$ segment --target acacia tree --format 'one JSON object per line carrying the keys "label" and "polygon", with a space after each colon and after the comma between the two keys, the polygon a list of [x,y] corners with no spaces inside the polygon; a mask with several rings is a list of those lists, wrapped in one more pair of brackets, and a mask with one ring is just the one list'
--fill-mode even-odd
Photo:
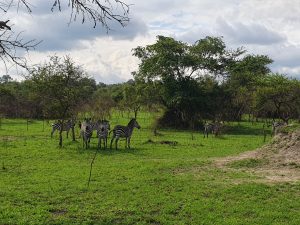
{"label": "acacia tree", "polygon": [[275,118],[279,118],[288,123],[289,119],[294,118],[298,119],[300,114],[299,110],[300,94],[300,84],[299,80],[289,78],[283,75],[279,74],[270,74],[264,77],[259,80],[259,86],[255,94],[255,106],[257,111],[262,111],[269,116]]}
{"label": "acacia tree", "polygon": [[[60,58],[56,56],[51,57],[49,62],[35,68],[27,79],[31,80],[33,83],[33,88],[37,96],[42,96],[43,115],[48,118],[55,119],[59,119],[61,126],[59,137],[59,146],[62,147],[62,131],[64,122],[67,118],[74,117],[76,112],[75,108],[79,102],[83,102],[88,100],[89,96],[91,96],[94,90],[91,83],[95,83],[94,79],[89,79],[82,69],[74,64],[70,57]],[[73,132],[73,141],[74,139],[74,130]],[[90,82],[86,81],[90,80]]]}
{"label": "acacia tree", "polygon": [[[80,19],[82,23],[89,21],[91,22],[94,28],[99,24],[103,26],[107,31],[110,29],[111,21],[115,21],[124,27],[129,21],[129,5],[119,0],[50,0],[50,4],[52,1],[52,6],[49,10],[53,11],[53,10],[57,9],[62,12],[63,7],[67,7],[71,9],[70,16],[70,21],[74,21]],[[0,20],[0,59],[7,69],[8,64],[15,64],[24,68],[28,68],[26,58],[23,57],[23,52],[36,48],[40,41],[32,40],[24,40],[21,33],[15,33],[14,28],[8,20],[4,21]],[[0,11],[4,14],[13,9],[23,7],[31,14],[32,12],[32,6],[28,0],[10,0],[8,1],[4,0],[0,2]]]}
{"label": "acacia tree", "polygon": [[159,81],[162,85],[162,103],[167,107],[169,115],[178,115],[179,124],[187,123],[192,124],[189,120],[195,120],[194,115],[199,113],[205,100],[205,94],[201,87],[201,77],[208,75],[215,77],[226,78],[230,67],[234,64],[238,56],[244,53],[243,49],[230,50],[226,49],[226,45],[221,38],[213,37],[208,37],[198,40],[195,44],[191,45],[174,39],[170,37],[158,36],[156,43],[143,47],[139,46],[133,50],[133,55],[139,58],[140,62],[138,70],[134,74],[135,79],[147,82]]}

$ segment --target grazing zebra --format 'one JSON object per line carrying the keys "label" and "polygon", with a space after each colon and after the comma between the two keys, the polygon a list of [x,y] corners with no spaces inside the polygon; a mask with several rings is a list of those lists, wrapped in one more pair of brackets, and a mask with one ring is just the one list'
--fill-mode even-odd
{"label": "grazing zebra", "polygon": [[83,148],[85,147],[87,149],[89,147],[90,141],[92,135],[93,129],[92,131],[91,119],[86,119],[81,123],[80,124],[80,134],[83,140]]}
{"label": "grazing zebra", "polygon": [[101,142],[103,139],[103,143],[105,150],[107,147],[107,140],[110,128],[110,126],[109,121],[105,120],[100,120],[102,121],[99,121],[98,129],[97,130],[98,144],[98,148],[101,148]]}
{"label": "grazing zebra", "polygon": [[127,146],[130,150],[130,141],[132,134],[133,130],[135,127],[139,129],[141,128],[135,118],[131,119],[127,126],[117,125],[115,126],[113,130],[112,129],[113,134],[110,145],[110,149],[112,148],[112,144],[114,140],[115,139],[116,139],[115,142],[116,148],[117,150],[117,145],[119,138],[126,138],[126,144],[125,148],[127,148]]}
{"label": "grazing zebra", "polygon": [[274,121],[272,124],[272,134],[271,134],[272,136],[277,134],[279,130],[286,126],[288,124],[285,122],[280,122]]}
{"label": "grazing zebra", "polygon": [[[75,124],[76,123],[72,120],[67,120],[67,122],[63,123],[62,131],[66,131],[67,133],[67,137],[68,139],[68,134],[70,129],[74,128]],[[60,120],[56,123],[54,123],[50,126],[52,126],[51,138],[52,138],[54,133],[57,129],[59,132],[61,128],[61,124]]]}

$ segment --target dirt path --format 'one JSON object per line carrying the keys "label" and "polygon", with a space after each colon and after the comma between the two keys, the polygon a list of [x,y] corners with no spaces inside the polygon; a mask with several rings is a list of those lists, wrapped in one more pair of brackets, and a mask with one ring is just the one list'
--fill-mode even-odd
{"label": "dirt path", "polygon": [[[288,134],[280,134],[276,135],[271,143],[262,147],[262,148],[256,150],[243,153],[237,156],[234,156],[216,159],[214,163],[217,167],[226,170],[241,170],[250,172],[259,176],[266,182],[296,182],[300,181],[300,131],[296,131]],[[264,162],[256,165],[247,166],[247,162],[251,162]],[[235,163],[240,163],[238,167],[232,166]],[[242,165],[244,161],[245,166]]]}

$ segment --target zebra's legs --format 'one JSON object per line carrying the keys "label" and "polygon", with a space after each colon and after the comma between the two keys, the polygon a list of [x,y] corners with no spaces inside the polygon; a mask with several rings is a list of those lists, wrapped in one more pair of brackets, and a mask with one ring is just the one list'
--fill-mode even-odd
{"label": "zebra's legs", "polygon": [[67,139],[68,137],[69,129],[68,131],[67,129]]}
{"label": "zebra's legs", "polygon": [[107,147],[107,138],[105,138],[103,142],[104,142],[104,149],[108,148]]}
{"label": "zebra's legs", "polygon": [[128,137],[128,147],[130,150],[130,137]]}
{"label": "zebra's legs", "polygon": [[99,136],[98,141],[98,149],[102,148],[101,147],[101,138]]}
{"label": "zebra's legs", "polygon": [[55,129],[53,127],[51,134],[51,138],[52,138],[55,131]]}
{"label": "zebra's legs", "polygon": [[113,136],[110,143],[110,149],[112,149],[112,144],[115,138],[114,134]]}
{"label": "zebra's legs", "polygon": [[116,137],[115,145],[116,151],[118,149],[117,147],[118,145],[118,141],[119,139],[120,138]]}
{"label": "zebra's legs", "polygon": [[88,138],[87,141],[87,148],[91,147],[90,146],[90,138]]}
{"label": "zebra's legs", "polygon": [[125,150],[128,146],[128,138],[126,136],[125,141]]}

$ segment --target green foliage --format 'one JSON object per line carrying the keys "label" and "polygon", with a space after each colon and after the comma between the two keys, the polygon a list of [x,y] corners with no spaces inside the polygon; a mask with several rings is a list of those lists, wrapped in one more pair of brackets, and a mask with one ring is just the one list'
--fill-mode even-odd
{"label": "green foliage", "polygon": [[259,86],[255,95],[255,103],[257,110],[261,110],[267,112],[274,117],[280,118],[285,121],[287,121],[292,118],[298,118],[300,111],[299,107],[300,97],[300,84],[299,80],[289,78],[283,75],[279,74],[271,74],[262,78],[258,82]]}
{"label": "green foliage", "polygon": [[231,167],[236,168],[255,168],[263,165],[269,162],[265,159],[243,159],[245,160],[240,160],[232,162],[230,165]]}
{"label": "green foliage", "polygon": [[40,97],[41,103],[43,106],[43,113],[46,118],[53,118],[64,119],[74,115],[76,106],[79,102],[84,101],[90,97],[96,87],[95,81],[87,77],[81,69],[67,56],[64,58],[60,58],[56,56],[50,57],[50,62],[43,65],[39,66],[34,70],[31,73],[28,80],[32,82],[32,87],[35,94]]}
{"label": "green foliage", "polygon": [[244,113],[254,113],[255,109],[254,97],[258,84],[258,80],[267,75],[270,71],[268,65],[273,62],[268,56],[262,55],[250,55],[242,56],[246,52],[242,47],[235,50],[228,50],[222,39],[217,37],[208,37],[198,40],[195,44],[191,45],[182,42],[169,37],[158,36],[156,43],[142,47],[133,48],[133,55],[138,57],[141,61],[138,71],[134,73],[135,79],[138,80],[160,82],[162,103],[167,107],[168,115],[174,114],[179,114],[177,124],[193,124],[195,120],[199,119],[226,120],[240,120]]}

